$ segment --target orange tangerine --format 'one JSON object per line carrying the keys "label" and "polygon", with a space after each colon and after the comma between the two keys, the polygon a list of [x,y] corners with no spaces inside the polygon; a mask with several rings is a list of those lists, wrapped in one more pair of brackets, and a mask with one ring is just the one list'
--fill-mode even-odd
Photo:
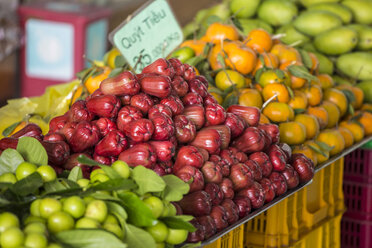
{"label": "orange tangerine", "polygon": [[346,113],[347,109],[348,102],[346,97],[343,92],[339,90],[334,88],[329,88],[331,89],[327,89],[324,93],[323,99],[329,101],[333,102],[339,108],[340,112],[340,116],[342,116]]}
{"label": "orange tangerine", "polygon": [[319,104],[322,101],[323,93],[320,87],[316,85],[310,85],[312,86],[302,88],[301,91],[304,92],[308,100],[308,104],[311,106],[315,106]]}
{"label": "orange tangerine", "polygon": [[363,105],[362,103],[361,110],[363,110],[372,111],[372,104],[370,103],[364,103]]}
{"label": "orange tangerine", "polygon": [[273,44],[270,34],[265,30],[261,29],[254,29],[249,32],[249,33],[247,37],[244,42],[246,45],[254,50],[259,53],[269,52]]}
{"label": "orange tangerine", "polygon": [[358,117],[357,119],[359,123],[363,126],[364,130],[366,136],[368,136],[372,134],[372,113],[367,111],[360,111],[362,112],[356,113],[356,115],[360,115],[359,119]]}
{"label": "orange tangerine", "polygon": [[293,61],[302,62],[302,61],[301,57],[299,53],[295,48],[287,46],[283,44],[276,44],[272,46],[271,53],[275,54],[279,59],[280,64]]}
{"label": "orange tangerine", "polygon": [[290,74],[291,82],[291,88],[294,89],[298,89],[304,86],[306,82],[306,79],[298,77],[291,75],[291,73],[287,70],[289,66],[294,65],[302,65],[302,63],[297,61],[289,61],[280,65],[280,69],[288,71],[289,76]]}
{"label": "orange tangerine", "polygon": [[259,91],[255,89],[251,89],[247,88],[248,89],[243,89],[240,91],[239,100],[239,105],[246,106],[254,106],[258,108],[261,108],[263,103],[262,97]]}
{"label": "orange tangerine", "polygon": [[308,52],[309,56],[311,59],[312,63],[312,67],[310,69],[310,73],[314,74],[318,71],[319,65],[319,61],[315,54],[310,52]]}
{"label": "orange tangerine", "polygon": [[294,119],[294,112],[293,110],[288,104],[279,102],[271,102],[263,109],[263,114],[268,117],[270,121],[275,122],[281,122],[290,121]]}
{"label": "orange tangerine", "polygon": [[262,94],[264,101],[266,101],[275,95],[278,96],[274,99],[276,99],[280,102],[286,103],[288,102],[290,97],[289,94],[288,88],[284,84],[278,83],[274,83],[270,84],[267,84],[263,89]]}
{"label": "orange tangerine", "polygon": [[354,138],[354,142],[358,142],[362,140],[364,137],[364,130],[363,126],[355,122],[351,121],[343,121],[340,123],[340,127],[344,127],[348,129],[352,133]]}
{"label": "orange tangerine", "polygon": [[303,124],[306,129],[306,139],[311,139],[315,137],[319,133],[320,129],[318,121],[316,117],[312,115],[304,114],[298,114],[297,116],[296,114],[294,121]]}
{"label": "orange tangerine", "polygon": [[280,142],[289,144],[290,145],[298,145],[304,143],[306,139],[306,129],[304,125],[300,123],[296,122],[284,122],[279,124],[280,140]]}
{"label": "orange tangerine", "polygon": [[305,145],[310,148],[313,152],[313,153],[316,157],[317,163],[318,164],[322,163],[328,160],[329,158],[329,151],[322,150],[320,146],[315,142],[313,140],[309,140],[305,142]]}
{"label": "orange tangerine", "polygon": [[318,79],[322,89],[324,90],[334,87],[335,84],[332,78],[332,77],[327,74],[320,74],[316,76]]}
{"label": "orange tangerine", "polygon": [[317,160],[317,156],[315,152],[309,146],[302,144],[304,145],[298,145],[293,148],[292,153],[292,154],[296,154],[300,153],[305,155],[307,157],[313,161],[314,166],[316,166],[318,162]]}
{"label": "orange tangerine", "polygon": [[207,43],[207,42],[200,40],[186,40],[179,46],[182,47],[189,47],[193,49],[195,53],[196,56],[198,56],[202,54]]}
{"label": "orange tangerine", "polygon": [[360,88],[349,85],[343,84],[337,86],[336,89],[338,89],[342,91],[344,91],[346,90],[352,93],[354,99],[352,99],[351,104],[352,105],[354,109],[360,109],[362,106],[364,98],[364,93]]}
{"label": "orange tangerine", "polygon": [[270,122],[270,120],[265,116],[267,115],[265,115],[262,113],[261,112],[260,119],[259,123],[262,124],[269,124]]}
{"label": "orange tangerine", "polygon": [[352,132],[348,129],[344,127],[340,127],[342,126],[338,127],[338,130],[344,138],[345,142],[345,148],[352,146],[354,143],[354,137]]}
{"label": "orange tangerine", "polygon": [[96,90],[99,88],[101,82],[108,77],[111,72],[111,69],[108,67],[103,67],[102,69],[102,73],[99,74],[93,77],[94,76],[90,76],[84,83],[85,86],[90,94],[91,94]]}
{"label": "orange tangerine", "polygon": [[[259,55],[260,56],[262,56],[265,66],[269,68],[278,68],[279,64],[279,62],[277,56],[271,53],[264,53]],[[263,67],[262,61],[259,57],[257,60],[256,66],[252,73],[254,75],[256,74],[257,70],[258,70]]]}
{"label": "orange tangerine", "polygon": [[294,90],[294,95],[290,100],[288,104],[294,109],[306,109],[308,104],[308,101],[305,94],[302,92],[298,90]]}
{"label": "orange tangerine", "polygon": [[314,116],[318,119],[318,124],[319,122],[320,129],[324,129],[328,124],[328,113],[326,109],[324,107],[320,106],[315,106],[317,107],[308,107],[307,109],[307,113]]}
{"label": "orange tangerine", "polygon": [[227,42],[225,46],[224,45],[224,50],[226,51],[228,58],[225,58],[225,62],[227,66],[234,69],[243,74],[247,74],[251,72],[252,72],[256,65],[256,53],[251,49],[247,47],[246,47],[240,42],[234,41],[236,42]]}
{"label": "orange tangerine", "polygon": [[322,101],[324,102],[320,105],[327,111],[328,115],[328,122],[326,126],[326,128],[331,128],[336,126],[340,119],[340,113],[339,109],[335,103],[328,101]]}
{"label": "orange tangerine", "polygon": [[336,154],[341,152],[345,147],[345,141],[343,137],[340,132],[334,129],[325,129],[320,132],[316,140],[324,143],[331,147],[333,147],[331,151],[330,150],[330,155],[332,156]]}
{"label": "orange tangerine", "polygon": [[288,75],[289,74],[284,71],[280,71],[274,70],[268,69],[270,70],[263,71],[260,76],[258,80],[258,83],[263,87],[264,87],[269,84],[278,83],[283,83],[289,86],[290,86],[290,79]]}
{"label": "orange tangerine", "polygon": [[224,40],[228,39],[229,40],[238,40],[239,38],[239,34],[237,30],[234,26],[225,24],[220,24],[222,23],[215,22],[209,26],[205,34],[205,38],[204,39],[209,42],[218,43],[219,43]]}

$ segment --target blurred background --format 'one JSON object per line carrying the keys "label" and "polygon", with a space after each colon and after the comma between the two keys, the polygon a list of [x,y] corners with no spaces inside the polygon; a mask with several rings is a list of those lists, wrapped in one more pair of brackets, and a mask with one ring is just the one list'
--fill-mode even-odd
{"label": "blurred background", "polygon": [[[92,60],[101,60],[104,54],[111,46],[107,38],[108,34],[146,1],[141,0],[5,0],[0,0],[0,106],[4,106],[9,98],[37,96],[42,94],[46,86],[59,83],[67,82],[75,77],[76,72],[80,71],[89,63],[83,56]],[[197,10],[211,6],[220,1],[214,0],[190,0],[186,1],[174,0],[169,1],[181,26],[192,20]]]}

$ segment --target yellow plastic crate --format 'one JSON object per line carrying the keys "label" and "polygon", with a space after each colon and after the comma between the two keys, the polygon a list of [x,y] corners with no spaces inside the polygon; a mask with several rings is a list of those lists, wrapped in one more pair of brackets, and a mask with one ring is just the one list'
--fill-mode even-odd
{"label": "yellow plastic crate", "polygon": [[246,229],[245,236],[245,247],[251,247],[251,245],[262,245],[266,247],[271,247],[288,246],[291,240],[298,240],[298,226],[297,219],[295,214],[296,210],[296,195],[292,195],[271,208],[247,223],[245,229]]}
{"label": "yellow plastic crate", "polygon": [[299,240],[292,245],[287,248],[308,248],[312,247],[335,248],[339,248],[341,244],[340,243],[341,219],[344,211],[340,211],[337,216],[327,218],[320,223],[311,230],[303,235],[300,240]]}
{"label": "yellow plastic crate", "polygon": [[298,240],[306,233],[313,229],[329,217],[333,217],[344,210],[342,185],[343,173],[343,159],[341,159],[316,173],[311,184],[295,194],[279,203],[247,223],[245,227],[245,247],[251,248],[256,246],[265,247],[286,247]]}
{"label": "yellow plastic crate", "polygon": [[244,241],[244,225],[241,225],[225,235],[211,244],[204,246],[206,248],[244,248],[243,239]]}
{"label": "yellow plastic crate", "polygon": [[344,161],[344,157],[335,162],[331,165],[323,169],[325,173],[325,189],[329,188],[329,194],[325,195],[325,200],[328,206],[329,206],[328,211],[328,216],[332,217],[338,215],[338,213],[345,209],[343,189],[342,187],[343,183]]}

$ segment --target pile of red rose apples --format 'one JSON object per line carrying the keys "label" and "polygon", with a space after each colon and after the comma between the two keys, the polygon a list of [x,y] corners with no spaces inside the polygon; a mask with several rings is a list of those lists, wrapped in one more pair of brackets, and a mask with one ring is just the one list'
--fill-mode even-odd
{"label": "pile of red rose apples", "polygon": [[81,153],[103,164],[109,165],[118,159],[126,162],[131,166],[142,165],[153,170],[160,175],[174,174],[183,180],[190,183],[190,192],[179,204],[185,214],[196,216],[192,223],[199,230],[189,234],[188,242],[198,242],[206,239],[249,214],[251,210],[259,208],[290,189],[310,180],[314,174],[314,167],[310,159],[301,154],[291,154],[291,148],[286,144],[279,144],[279,128],[273,124],[259,124],[260,112],[257,108],[234,105],[225,110],[207,91],[208,83],[204,76],[197,76],[192,66],[182,63],[176,59],[158,59],[137,75],[129,71],[123,72],[117,76],[103,80],[100,88],[86,99],[75,102],[68,112],[51,120],[49,133],[43,137],[43,142],[63,144],[62,157],[67,159],[53,164],[57,170],[70,169],[75,166],[81,166],[85,176],[89,176],[91,167],[80,164],[76,159]]}

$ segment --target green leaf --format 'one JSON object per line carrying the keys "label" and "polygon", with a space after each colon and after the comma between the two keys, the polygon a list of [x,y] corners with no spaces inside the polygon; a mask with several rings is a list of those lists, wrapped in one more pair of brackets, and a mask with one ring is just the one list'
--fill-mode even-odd
{"label": "green leaf", "polygon": [[215,15],[212,15],[207,18],[205,24],[206,22],[206,26],[210,26],[212,24],[217,22],[222,23],[222,19],[219,17]]}
{"label": "green leaf", "polygon": [[193,57],[185,61],[185,63],[191,65],[191,66],[195,66],[201,62],[205,60],[205,58],[201,56],[196,56],[194,57]]}
{"label": "green leaf", "polygon": [[285,78],[285,75],[283,71],[279,69],[274,69],[274,71],[278,78],[283,79]]}
{"label": "green leaf", "polygon": [[91,159],[84,155],[80,155],[77,157],[77,161],[82,164],[89,166],[100,166],[103,164],[100,164],[100,163],[96,161]]}
{"label": "green leaf", "polygon": [[330,146],[327,144],[323,142],[319,141],[315,141],[316,144],[320,147],[322,151],[327,151],[325,152],[330,151],[334,148],[334,146]]}
{"label": "green leaf", "polygon": [[318,81],[318,78],[309,73],[309,71],[305,68],[307,67],[296,65],[292,65],[288,66],[288,69],[291,74],[291,75],[308,80],[309,81]]}
{"label": "green leaf", "polygon": [[355,96],[351,90],[345,89],[343,89],[341,90],[343,94],[344,94],[348,101],[348,103],[351,103],[356,101],[356,100]]}
{"label": "green leaf", "polygon": [[76,77],[81,80],[85,78],[88,73],[92,70],[92,68],[89,68],[85,69],[77,73],[76,72]]}
{"label": "green leaf", "polygon": [[6,189],[13,185],[12,183],[7,183],[1,182],[0,185],[0,191],[4,189]]}
{"label": "green leaf", "polygon": [[113,234],[107,231],[100,229],[72,229],[74,230],[63,231],[55,234],[55,238],[61,243],[68,247],[75,248],[100,248],[104,247],[117,248],[124,248],[129,247],[120,240]]}
{"label": "green leaf", "polygon": [[313,64],[312,65],[312,60],[308,52],[302,49],[297,49],[299,52],[301,56],[302,60],[302,61],[307,68],[310,69],[312,68]]}
{"label": "green leaf", "polygon": [[225,97],[230,93],[233,91],[234,91],[235,85],[233,85],[235,84],[231,85],[223,91],[223,95],[221,96]]}
{"label": "green leaf", "polygon": [[207,43],[204,48],[202,54],[203,57],[207,57],[209,53],[209,52],[213,45],[211,44],[213,43]]}
{"label": "green leaf", "polygon": [[291,87],[287,86],[286,87],[289,93],[291,99],[293,99],[295,97],[294,94],[294,93]]}
{"label": "green leaf", "polygon": [[[127,213],[123,207],[119,204],[114,202],[108,201],[107,200],[106,204],[108,207],[109,212],[114,215],[118,218],[120,222],[125,222],[125,221],[128,217]],[[124,226],[124,224],[121,225]]]}
{"label": "green leaf", "polygon": [[102,183],[100,183],[90,187],[87,191],[91,192],[92,191],[100,191],[104,190],[108,191],[123,190],[131,190],[136,188],[136,184],[130,179],[116,178],[118,179],[111,179]]}
{"label": "green leaf", "polygon": [[120,192],[119,194],[118,192],[118,197],[122,200],[122,204],[128,214],[128,222],[141,227],[152,226],[155,222],[156,220],[153,215],[152,212],[135,193],[131,192]]}
{"label": "green leaf", "polygon": [[37,139],[30,137],[23,137],[19,139],[17,147],[17,151],[22,155],[25,160],[36,165],[47,165],[48,163],[48,157],[47,153],[45,149]]}
{"label": "green leaf", "polygon": [[300,114],[306,112],[306,109],[297,108],[299,109],[294,109],[295,115]]}
{"label": "green leaf", "polygon": [[245,31],[244,30],[242,26],[241,23],[238,18],[234,17],[231,18],[231,19],[235,27],[241,31]]}
{"label": "green leaf", "polygon": [[0,157],[0,175],[8,172],[13,173],[15,173],[16,170],[19,164],[20,164],[25,161],[24,160],[20,153],[13,149],[8,148],[3,151]]}
{"label": "green leaf", "polygon": [[176,216],[171,216],[167,217],[161,218],[162,223],[163,222],[169,227],[173,229],[183,229],[188,231],[191,232],[195,231],[196,229],[192,224]]}
{"label": "green leaf", "polygon": [[119,68],[123,67],[126,63],[126,61],[122,55],[119,55],[115,57],[115,61],[114,62],[115,68]]}
{"label": "green leaf", "polygon": [[177,215],[177,218],[181,219],[188,222],[194,219],[195,217],[191,215]]}
{"label": "green leaf", "polygon": [[354,106],[353,108],[352,104],[348,104],[348,112],[350,115],[354,115],[355,111],[354,110]]}
{"label": "green leaf", "polygon": [[9,126],[3,130],[2,135],[5,137],[9,136],[17,127],[22,121],[17,121],[19,122],[16,122]]}
{"label": "green leaf", "polygon": [[217,56],[217,60],[220,65],[224,68],[226,67],[226,66],[223,56],[219,53]]}
{"label": "green leaf", "polygon": [[58,180],[53,180],[55,181],[47,182],[44,185],[45,192],[48,193],[46,194],[62,191],[68,188],[64,185]]}
{"label": "green leaf", "polygon": [[83,177],[82,171],[80,167],[76,166],[70,171],[68,178],[70,180],[76,182],[80,179],[84,178]]}
{"label": "green leaf", "polygon": [[99,166],[105,173],[110,179],[118,179],[122,178],[112,167],[105,165],[99,165]]}
{"label": "green leaf", "polygon": [[156,248],[156,244],[154,239],[153,238],[149,233],[144,230],[130,224],[126,224],[126,235],[124,241],[124,242],[128,244],[128,247],[133,248]]}
{"label": "green leaf", "polygon": [[112,70],[108,76],[108,78],[111,78],[116,76],[123,72],[125,70],[122,68],[116,68]]}
{"label": "green leaf", "polygon": [[16,194],[21,196],[25,196],[29,194],[33,193],[43,185],[43,182],[41,177],[39,173],[35,172],[17,182],[10,187],[10,190]]}
{"label": "green leaf", "polygon": [[132,171],[132,179],[135,181],[139,188],[138,187],[138,192],[141,196],[148,192],[160,192],[164,190],[166,185],[166,184],[163,179],[159,176],[153,171],[146,168],[142,166],[136,166]]}
{"label": "green leaf", "polygon": [[223,91],[222,91],[219,89],[215,87],[211,88],[210,89],[209,87],[208,92],[213,93],[220,94],[218,95],[223,95]]}
{"label": "green leaf", "polygon": [[316,147],[310,144],[307,144],[308,147],[315,152],[322,155],[322,156],[327,157],[327,154],[320,149],[319,149]]}
{"label": "green leaf", "polygon": [[266,71],[266,68],[263,67],[263,68],[258,69],[255,75],[255,81],[258,82],[259,82],[259,80],[263,72]]}
{"label": "green leaf", "polygon": [[166,175],[161,178],[165,181],[166,185],[164,192],[164,196],[163,199],[170,201],[179,201],[184,197],[182,196],[186,194],[189,192],[190,186],[182,180],[177,177],[173,175]]}
{"label": "green leaf", "polygon": [[226,97],[225,98],[222,105],[226,110],[229,106],[238,104],[238,99],[239,101],[237,94],[232,94]]}

